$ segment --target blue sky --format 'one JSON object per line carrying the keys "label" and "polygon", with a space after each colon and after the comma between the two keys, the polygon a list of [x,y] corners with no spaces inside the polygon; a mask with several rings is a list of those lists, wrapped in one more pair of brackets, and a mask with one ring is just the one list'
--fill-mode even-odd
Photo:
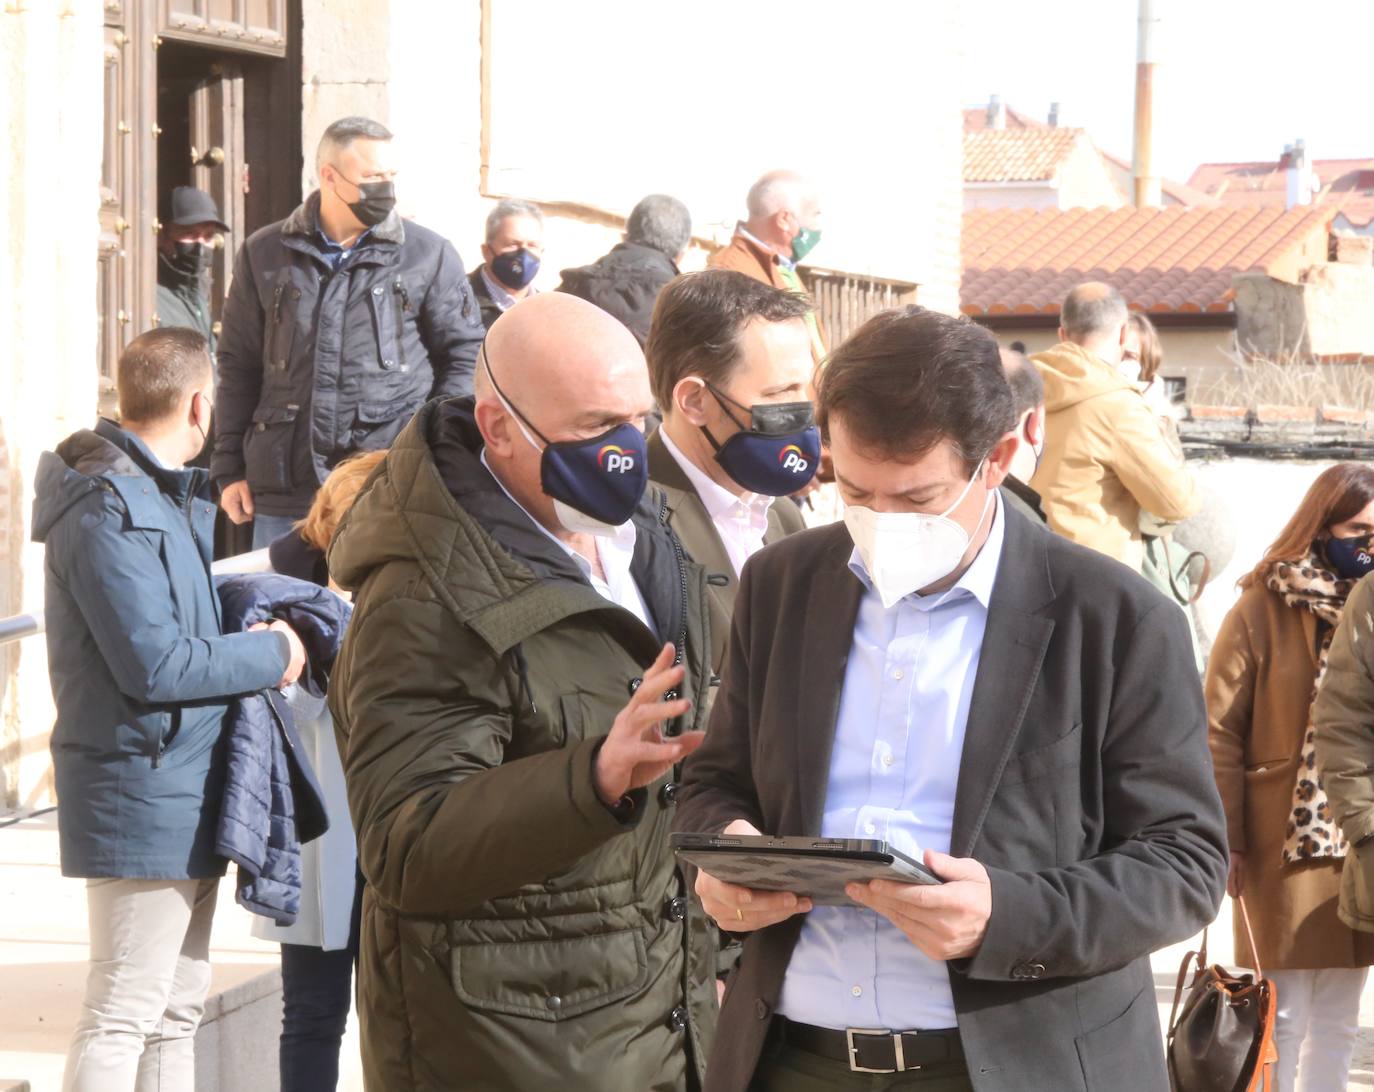
{"label": "blue sky", "polygon": [[[1199,162],[1276,159],[1286,144],[1303,137],[1310,159],[1374,156],[1374,92],[1368,59],[1374,40],[1374,0],[1155,0],[1164,17],[1156,92],[1155,156],[1163,175],[1184,182]],[[960,5],[964,23],[960,92],[965,105],[984,103],[993,92],[1014,108],[1043,120],[1051,101],[1060,102],[1060,124],[1085,127],[1104,150],[1130,160],[1134,92],[1137,2],[1128,0],[968,0]]]}

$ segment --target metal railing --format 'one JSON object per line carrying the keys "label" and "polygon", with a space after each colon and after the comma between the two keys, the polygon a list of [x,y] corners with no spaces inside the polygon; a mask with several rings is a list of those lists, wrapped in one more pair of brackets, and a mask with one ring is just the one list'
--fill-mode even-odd
{"label": "metal railing", "polygon": [[[0,619],[0,645],[44,633],[44,616],[42,610],[27,614],[18,614]],[[214,561],[212,565],[212,575],[224,575],[270,571],[271,565],[266,548]]]}

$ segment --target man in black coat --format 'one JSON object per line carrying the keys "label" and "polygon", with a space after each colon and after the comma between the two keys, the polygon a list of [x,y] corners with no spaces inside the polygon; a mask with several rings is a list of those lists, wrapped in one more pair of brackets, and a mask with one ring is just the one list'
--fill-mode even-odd
{"label": "man in black coat", "polygon": [[[938,875],[942,884],[849,883],[846,906],[813,906],[806,893],[749,892],[700,872],[695,886],[704,908],[722,928],[747,937],[738,971],[729,979],[705,1092],[926,1087],[983,1092],[1110,1092],[1168,1089],[1149,954],[1212,921],[1225,889],[1227,857],[1223,816],[1210,769],[1206,716],[1185,621],[1175,607],[1130,569],[1045,531],[1002,501],[999,490],[1015,447],[1013,402],[991,334],[967,321],[911,307],[873,318],[832,355],[818,387],[818,420],[829,441],[837,485],[847,506],[844,523],[795,535],[753,557],[742,572],[727,666],[703,747],[686,763],[676,826],[683,830],[885,840]],[[876,1082],[869,1072],[911,1074]]]}
{"label": "man in black coat", "polygon": [[602,308],[627,326],[642,346],[646,343],[656,300],[661,289],[676,276],[691,241],[690,213],[682,202],[670,196],[655,194],[643,198],[634,208],[627,219],[624,240],[591,265],[564,270],[558,290],[575,295]]}
{"label": "man in black coat", "polygon": [[476,354],[484,332],[460,257],[448,240],[396,213],[390,132],[377,122],[350,116],[326,129],[316,157],[321,187],[287,219],[253,233],[238,254],[220,340],[217,430],[210,469],[225,511],[235,524],[255,519],[253,547],[264,546],[304,516],[320,483],[335,464],[354,452],[387,447],[418,407],[432,397],[470,394]]}

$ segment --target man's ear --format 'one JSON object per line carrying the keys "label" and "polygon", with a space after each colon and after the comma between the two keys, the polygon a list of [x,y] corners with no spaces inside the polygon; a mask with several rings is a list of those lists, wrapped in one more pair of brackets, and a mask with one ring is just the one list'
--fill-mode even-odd
{"label": "man's ear", "polygon": [[484,263],[489,263],[494,259],[494,253],[488,244],[484,243],[480,245],[480,250]]}
{"label": "man's ear", "polygon": [[1023,428],[1023,435],[1026,441],[1036,448],[1043,446],[1045,438],[1045,426],[1046,406],[1042,404],[1027,413]]}
{"label": "man's ear", "polygon": [[1069,340],[1068,336],[1064,327],[1061,324],[1057,329],[1057,336],[1060,342],[1065,342]]}
{"label": "man's ear", "polygon": [[1018,437],[1014,431],[1003,435],[994,446],[986,459],[987,471],[985,481],[988,489],[995,489],[1000,487],[1010,472],[1014,457],[1019,447]]}
{"label": "man's ear", "polygon": [[476,422],[486,447],[498,458],[509,458],[513,452],[515,440],[515,426],[510,415],[500,403],[494,398],[477,399],[474,410]]}
{"label": "man's ear", "polygon": [[675,410],[683,416],[692,425],[700,427],[709,423],[707,414],[710,398],[705,383],[700,377],[691,376],[680,379],[673,389],[672,396]]}

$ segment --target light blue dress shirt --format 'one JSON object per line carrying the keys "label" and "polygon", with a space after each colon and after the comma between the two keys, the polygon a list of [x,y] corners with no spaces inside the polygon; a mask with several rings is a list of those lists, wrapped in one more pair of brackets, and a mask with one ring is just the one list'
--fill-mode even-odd
{"label": "light blue dress shirt", "polygon": [[[923,597],[912,594],[885,610],[856,550],[848,564],[866,589],[860,605],[843,683],[820,834],[825,837],[884,839],[896,849],[919,861],[927,848],[949,853],[956,792],[969,708],[1004,537],[1004,512],[997,496],[988,540],[961,579],[945,592]],[[815,907],[807,916],[785,978],[777,1011],[795,1021],[835,1029],[937,1030],[957,1026],[947,964],[926,958],[893,924],[866,908]]]}

